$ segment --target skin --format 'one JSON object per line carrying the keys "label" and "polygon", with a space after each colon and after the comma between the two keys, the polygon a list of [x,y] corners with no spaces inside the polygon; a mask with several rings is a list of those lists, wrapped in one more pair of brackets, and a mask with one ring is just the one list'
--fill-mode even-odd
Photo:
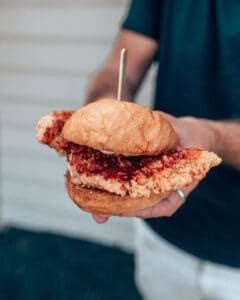
{"label": "skin", "polygon": [[[112,52],[100,71],[91,79],[87,92],[87,104],[101,98],[116,98],[117,85],[118,79],[119,53],[122,48],[127,48],[129,53],[124,95],[124,99],[131,101],[134,97],[147,71],[151,65],[158,50],[159,46],[154,40],[128,30],[122,30],[117,39]],[[167,115],[177,134],[178,138],[178,150],[192,146],[215,152],[222,158],[224,163],[240,170],[240,120],[233,120],[215,121],[190,117],[175,118],[175,116]],[[153,207],[121,215],[124,217],[136,217],[141,218],[170,217],[182,206],[185,201],[173,190],[168,197]],[[92,215],[96,222],[101,223],[107,222],[110,216],[98,215]],[[182,189],[186,197],[196,188],[199,182],[195,182],[193,185]]]}

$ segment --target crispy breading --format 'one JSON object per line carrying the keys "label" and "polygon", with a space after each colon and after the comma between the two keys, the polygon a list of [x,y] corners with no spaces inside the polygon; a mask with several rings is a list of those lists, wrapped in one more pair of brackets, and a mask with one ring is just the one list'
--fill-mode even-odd
{"label": "crispy breading", "polygon": [[129,181],[122,182],[116,178],[106,178],[101,175],[86,175],[86,173],[78,174],[76,165],[69,165],[69,169],[73,183],[100,189],[117,194],[122,196],[129,195],[133,197],[142,197],[140,196],[148,197],[151,193],[162,194],[188,186],[195,182],[203,179],[211,168],[218,165],[221,161],[221,160],[216,154],[206,151],[199,150],[195,148],[191,148],[180,151],[184,153],[184,158],[180,158],[176,160],[170,165],[162,168],[162,159],[169,160],[173,154],[165,155],[163,157],[154,159],[152,163],[147,166],[149,172],[151,172],[152,176],[148,176],[148,172],[144,168],[140,168],[136,171],[134,173],[132,177]]}
{"label": "crispy breading", "polygon": [[131,158],[118,155],[117,156],[105,154],[91,148],[74,144],[67,141],[62,137],[62,129],[67,119],[71,116],[73,112],[55,112],[40,119],[37,128],[37,137],[40,142],[48,145],[53,148],[61,155],[67,156],[69,163],[69,171],[71,175],[71,179],[73,183],[106,191],[122,196],[130,195],[132,197],[148,197],[152,194],[165,194],[173,190],[181,189],[198,181],[203,179],[211,168],[220,164],[221,160],[216,154],[194,148],[186,149],[156,156]]}

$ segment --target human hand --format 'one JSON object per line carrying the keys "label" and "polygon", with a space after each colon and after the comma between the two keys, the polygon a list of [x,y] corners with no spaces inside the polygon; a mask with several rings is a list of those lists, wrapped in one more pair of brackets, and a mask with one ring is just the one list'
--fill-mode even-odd
{"label": "human hand", "polygon": [[[212,150],[215,142],[215,133],[212,126],[211,121],[189,117],[176,118],[168,114],[167,116],[175,130],[177,134],[178,140],[178,150],[194,146],[200,149],[208,150]],[[172,191],[167,198],[163,200],[157,204],[149,208],[127,213],[120,215],[123,217],[136,217],[144,219],[148,218],[165,217],[170,217],[183,205],[184,201],[176,191]],[[195,182],[192,185],[184,188],[182,190],[186,198],[195,189],[199,182]],[[97,223],[103,223],[107,222],[110,216],[100,215],[93,215],[93,217]]]}
{"label": "human hand", "polygon": [[212,121],[204,119],[200,119],[192,117],[188,117],[176,118],[169,114],[165,114],[170,121],[177,135],[178,140],[178,144],[177,148],[179,150],[187,148],[194,147],[198,148],[202,150],[214,151],[214,146],[216,143],[216,137],[215,128]]}

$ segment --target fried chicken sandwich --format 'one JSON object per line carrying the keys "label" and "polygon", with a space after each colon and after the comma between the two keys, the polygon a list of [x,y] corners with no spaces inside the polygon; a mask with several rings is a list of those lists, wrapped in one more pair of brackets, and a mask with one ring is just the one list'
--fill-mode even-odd
{"label": "fried chicken sandwich", "polygon": [[177,137],[170,123],[164,114],[133,103],[108,99],[103,99],[88,105],[74,112],[54,112],[40,119],[36,129],[38,141],[53,148],[62,156],[66,156],[68,163],[66,178],[66,185],[70,198],[83,210],[94,213],[117,215],[127,212],[153,206],[168,196],[171,191],[181,189],[203,179],[211,168],[220,164],[221,160],[215,153],[193,148],[176,151]]}

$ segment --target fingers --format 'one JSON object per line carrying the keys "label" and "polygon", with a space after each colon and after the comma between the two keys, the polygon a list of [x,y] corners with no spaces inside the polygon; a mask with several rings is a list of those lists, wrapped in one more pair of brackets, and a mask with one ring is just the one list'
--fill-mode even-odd
{"label": "fingers", "polygon": [[159,203],[153,206],[152,207],[137,211],[124,214],[123,216],[128,217],[136,217],[144,219],[148,218],[165,217],[169,217],[173,215],[176,211],[183,203],[183,201],[179,195],[174,192],[172,192],[167,198],[163,200]]}
{"label": "fingers", "polygon": [[[183,203],[183,201],[177,193],[173,192],[166,198],[159,203],[149,208],[123,214],[121,215],[124,217],[136,217],[144,219],[149,218],[164,217],[162,216],[168,217],[172,216],[176,211]],[[97,223],[102,224],[107,222],[110,216],[101,215],[93,214],[93,218]]]}
{"label": "fingers", "polygon": [[[150,218],[165,217],[169,217],[171,216],[183,205],[184,201],[179,195],[179,194],[174,191],[172,191],[167,198],[161,201],[157,204],[149,208],[144,209],[132,212],[125,213],[120,216],[127,217],[136,217],[144,219]],[[110,216],[108,215],[93,214],[93,217],[96,222],[100,224],[106,223],[109,220]],[[187,197],[193,189],[197,186],[199,182],[195,181],[191,186],[181,189]]]}
{"label": "fingers", "polygon": [[102,224],[106,223],[109,219],[110,216],[105,215],[93,214],[92,215],[94,219],[98,224]]}
{"label": "fingers", "polygon": [[[122,216],[129,217],[136,217],[144,219],[149,218],[165,217],[169,217],[171,216],[183,205],[184,201],[175,191],[172,191],[167,198],[161,201],[157,204],[149,208],[144,209],[133,212],[130,212],[122,215]],[[187,197],[193,189],[195,189],[199,182],[195,181],[191,186],[181,189],[183,190],[185,196]]]}

